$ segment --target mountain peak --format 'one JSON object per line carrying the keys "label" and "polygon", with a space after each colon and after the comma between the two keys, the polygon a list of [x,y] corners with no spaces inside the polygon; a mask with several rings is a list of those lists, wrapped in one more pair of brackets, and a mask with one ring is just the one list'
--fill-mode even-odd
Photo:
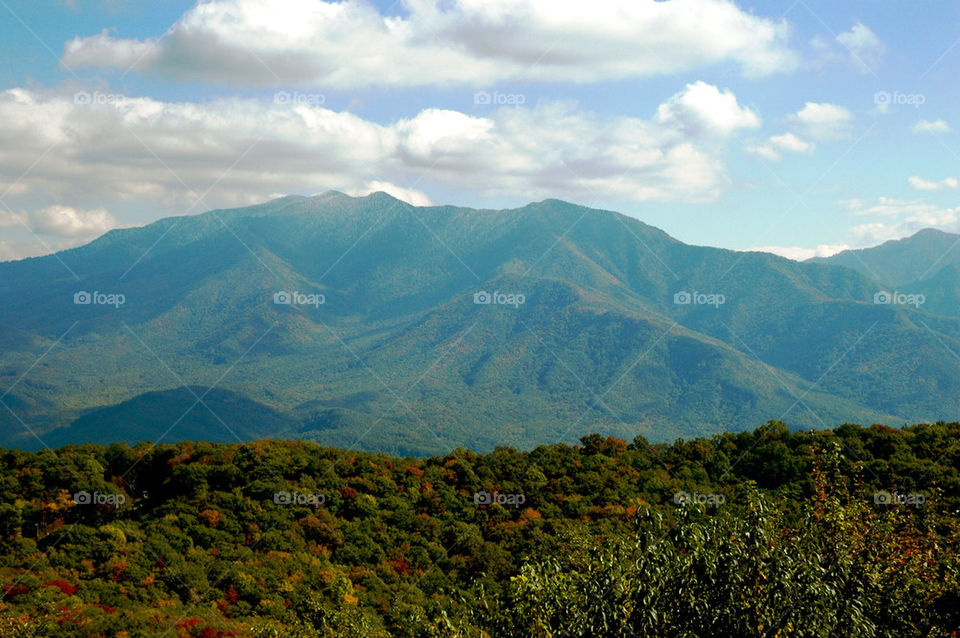
{"label": "mountain peak", "polygon": [[408,203],[382,190],[378,190],[370,193],[362,198],[375,202],[383,201],[392,203],[395,202]]}
{"label": "mountain peak", "polygon": [[960,237],[959,235],[934,228],[924,228],[912,235],[898,241],[907,241],[921,239],[950,237],[955,238]]}
{"label": "mountain peak", "polygon": [[315,201],[320,201],[344,199],[355,199],[354,197],[338,190],[333,189],[329,189],[311,196],[308,198]]}

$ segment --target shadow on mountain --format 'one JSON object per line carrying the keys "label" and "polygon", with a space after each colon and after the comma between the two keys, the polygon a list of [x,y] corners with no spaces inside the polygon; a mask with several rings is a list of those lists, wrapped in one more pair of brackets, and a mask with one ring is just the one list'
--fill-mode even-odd
{"label": "shadow on mountain", "polygon": [[50,432],[45,438],[48,444],[55,446],[82,441],[102,443],[123,442],[134,444],[140,441],[164,442],[168,443],[187,440],[202,440],[216,442],[244,442],[299,430],[299,421],[272,408],[229,390],[196,386],[189,386],[175,389],[146,393],[118,404],[94,410],[76,419],[70,426]]}

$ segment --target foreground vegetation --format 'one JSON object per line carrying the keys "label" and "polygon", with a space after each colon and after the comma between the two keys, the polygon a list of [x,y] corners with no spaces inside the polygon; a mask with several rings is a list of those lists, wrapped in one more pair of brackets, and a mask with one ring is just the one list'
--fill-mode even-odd
{"label": "foreground vegetation", "polygon": [[222,444],[73,446],[39,453],[0,450],[0,636],[297,636],[951,636],[960,628],[960,445],[960,425],[943,423],[903,428],[843,426],[831,431],[790,433],[781,423],[771,423],[755,431],[657,446],[591,435],[578,446],[550,445],[526,453],[503,447],[483,456],[462,449],[431,459],[397,458],[286,441]]}

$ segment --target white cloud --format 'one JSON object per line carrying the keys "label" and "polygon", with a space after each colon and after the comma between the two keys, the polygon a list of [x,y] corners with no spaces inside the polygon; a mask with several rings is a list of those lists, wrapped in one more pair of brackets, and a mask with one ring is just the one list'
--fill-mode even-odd
{"label": "white cloud", "polygon": [[687,85],[684,90],[659,106],[657,113],[657,119],[660,123],[678,126],[694,136],[704,133],[727,135],[740,128],[758,128],[761,123],[759,116],[750,109],[739,105],[734,94],[728,90],[721,91],[716,87],[700,81]]}
{"label": "white cloud", "polygon": [[934,228],[955,233],[959,230],[957,222],[960,209],[945,209],[941,215],[936,218],[928,220],[905,220],[899,223],[891,224],[880,222],[875,222],[858,225],[850,229],[859,240],[862,245],[875,245],[886,241],[908,237],[925,228]]}
{"label": "white cloud", "polygon": [[766,246],[748,249],[752,251],[768,252],[783,257],[797,261],[802,261],[816,257],[828,257],[848,249],[851,247],[845,244],[832,245],[828,244],[821,244],[814,248],[793,247],[781,246]]}
{"label": "white cloud", "polygon": [[107,67],[155,71],[173,77],[254,86],[315,85],[342,88],[362,86],[417,86],[455,83],[477,85],[507,80],[584,82],[675,73],[721,62],[736,62],[746,75],[762,75],[796,68],[799,57],[789,48],[787,22],[762,18],[741,10],[730,0],[598,0],[588,3],[565,0],[517,0],[510,2],[482,0],[411,0],[403,4],[408,15],[394,17],[382,16],[372,4],[359,0],[328,2],[321,0],[210,0],[189,9],[164,35],[144,40],[116,38],[104,33],[67,42],[61,63],[68,68]]}
{"label": "white cloud", "polygon": [[956,232],[960,226],[960,206],[952,208],[944,208],[919,200],[906,200],[884,197],[879,197],[875,202],[857,199],[838,202],[842,207],[856,215],[883,218],[854,226],[849,230],[865,245],[909,236],[924,228],[936,228],[950,232]]}
{"label": "white cloud", "polygon": [[880,62],[885,49],[884,44],[874,32],[857,20],[850,31],[839,34],[836,40],[847,49],[853,62],[862,72],[873,73]]}
{"label": "white cloud", "polygon": [[787,133],[782,135],[770,137],[769,142],[775,147],[785,151],[798,152],[798,153],[810,151],[813,145],[791,133]]}
{"label": "white cloud", "polygon": [[107,67],[130,67],[143,60],[150,54],[158,51],[156,41],[141,41],[126,39],[117,39],[110,36],[106,28],[98,34],[81,39],[84,45],[80,47],[74,46],[79,40],[78,37],[66,45],[66,52],[61,62],[64,67],[75,68],[92,66]]}
{"label": "white cloud", "polygon": [[802,139],[792,133],[787,133],[770,137],[763,145],[747,146],[746,150],[766,159],[775,161],[780,159],[782,152],[804,153],[813,151],[814,145]]}
{"label": "white cloud", "polygon": [[938,181],[931,181],[925,180],[917,176],[912,176],[907,179],[910,185],[919,190],[934,191],[946,188],[952,189],[956,189],[960,183],[956,177],[948,177]]}
{"label": "white cloud", "polygon": [[17,229],[25,232],[16,233],[26,237],[31,231],[34,236],[25,240],[0,240],[0,261],[19,259],[45,254],[53,250],[64,250],[87,242],[118,226],[116,219],[104,209],[82,210],[66,206],[55,205],[34,211],[24,211],[17,213],[0,208],[0,229]]}
{"label": "white cloud", "polygon": [[876,199],[875,203],[859,199],[842,200],[838,203],[844,208],[855,215],[862,216],[901,216],[926,214],[938,209],[935,205],[925,203],[922,199],[906,200],[881,196]]}
{"label": "white cloud", "polygon": [[948,133],[951,129],[948,123],[942,119],[938,119],[934,121],[920,120],[911,126],[911,131],[915,133]]}
{"label": "white cloud", "polygon": [[761,145],[749,145],[745,147],[746,151],[767,160],[773,161],[777,161],[781,159],[781,155],[778,151],[767,144],[763,144]]}
{"label": "white cloud", "polygon": [[92,210],[81,210],[67,206],[55,205],[33,212],[28,215],[30,227],[37,233],[66,238],[81,238],[98,236],[117,226],[117,220],[106,209],[100,208]]}
{"label": "white cloud", "polygon": [[821,140],[837,139],[847,136],[849,132],[849,127],[854,116],[847,108],[831,103],[824,103],[806,102],[804,107],[790,118],[793,123],[810,138]]}
{"label": "white cloud", "polygon": [[[738,105],[733,94],[699,82],[671,97],[649,118],[599,116],[568,102],[541,103],[534,107],[493,109],[481,116],[434,108],[392,123],[380,124],[314,104],[284,104],[237,98],[198,103],[170,102],[131,97],[106,103],[78,104],[72,97],[14,88],[0,93],[0,174],[27,176],[21,181],[29,190],[30,204],[20,208],[42,208],[52,202],[64,205],[30,215],[37,228],[62,236],[100,232],[117,223],[101,206],[116,210],[159,205],[176,214],[259,202],[269,193],[310,192],[328,188],[351,192],[383,190],[413,203],[428,203],[430,186],[454,188],[482,195],[532,198],[605,199],[614,202],[651,201],[703,202],[715,200],[728,182],[720,156],[725,133],[760,123],[755,113]],[[703,109],[712,102],[719,110],[711,114]],[[418,191],[404,185],[418,183]]]}
{"label": "white cloud", "polygon": [[918,212],[924,212],[935,209],[937,207],[924,203],[921,199],[907,200],[880,196],[874,201],[864,200],[858,198],[838,201],[840,206],[856,216],[891,216],[906,215]]}

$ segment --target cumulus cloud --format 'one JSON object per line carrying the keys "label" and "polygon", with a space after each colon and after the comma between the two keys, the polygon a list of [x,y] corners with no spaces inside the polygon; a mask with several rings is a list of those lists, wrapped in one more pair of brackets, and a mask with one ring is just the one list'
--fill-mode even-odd
{"label": "cumulus cloud", "polygon": [[730,0],[597,0],[591,3],[544,0],[493,2],[486,0],[414,0],[404,3],[406,16],[385,16],[364,0],[329,2],[322,0],[211,0],[192,7],[162,35],[142,40],[113,37],[105,32],[67,42],[61,61],[67,68],[106,67],[155,71],[173,77],[253,86],[318,85],[341,88],[364,86],[418,86],[456,83],[477,85],[506,80],[584,82],[675,73],[721,62],[736,62],[746,75],[762,75],[796,68],[798,57],[788,44],[787,22],[762,18],[741,10]]}
{"label": "cumulus cloud", "polygon": [[[76,207],[92,201],[111,208],[155,201],[178,212],[198,212],[209,207],[243,205],[265,200],[268,193],[311,192],[327,187],[353,193],[380,189],[413,203],[428,203],[429,186],[452,187],[482,195],[535,197],[604,198],[613,201],[710,201],[718,197],[727,181],[720,155],[725,134],[760,124],[757,114],[739,105],[732,93],[698,82],[670,97],[648,118],[599,116],[568,102],[543,103],[530,107],[496,109],[480,116],[435,107],[385,125],[315,104],[267,102],[237,97],[201,103],[171,102],[132,97],[110,101],[79,102],[68,96],[18,89],[0,92],[0,174],[19,175],[30,169],[23,182],[34,196]],[[33,216],[38,227],[61,236],[102,230],[115,222],[106,211],[58,207]],[[719,109],[714,114],[705,110],[711,103]]]}
{"label": "cumulus cloud", "polygon": [[758,128],[761,123],[759,116],[752,110],[739,105],[734,94],[728,90],[721,91],[717,87],[699,81],[692,84],[688,84],[684,90],[659,106],[657,113],[657,119],[660,123],[677,127],[685,130],[692,135],[711,134],[728,135],[739,128]]}
{"label": "cumulus cloud", "polygon": [[0,261],[5,261],[41,255],[54,250],[64,250],[87,242],[118,226],[117,220],[105,209],[84,210],[60,205],[55,205],[33,211],[22,211],[18,213],[10,210],[0,209],[0,229],[24,230],[19,235],[28,236],[31,232],[34,236],[23,240],[0,240]]}
{"label": "cumulus cloud", "polygon": [[850,31],[839,34],[835,39],[846,48],[853,63],[864,73],[873,73],[880,62],[886,46],[873,31],[857,20]]}
{"label": "cumulus cloud", "polygon": [[836,104],[824,103],[806,102],[803,108],[791,117],[791,122],[812,139],[821,140],[839,139],[845,137],[849,134],[849,128],[854,115],[846,108]]}
{"label": "cumulus cloud", "polygon": [[935,134],[940,133],[948,133],[951,129],[948,123],[942,119],[938,119],[933,121],[920,120],[911,126],[911,131],[915,133],[931,133]]}
{"label": "cumulus cloud", "polygon": [[956,177],[948,177],[938,181],[931,181],[925,180],[917,176],[912,176],[908,178],[908,183],[915,188],[919,190],[932,191],[940,190],[945,188],[956,189],[960,183]]}

